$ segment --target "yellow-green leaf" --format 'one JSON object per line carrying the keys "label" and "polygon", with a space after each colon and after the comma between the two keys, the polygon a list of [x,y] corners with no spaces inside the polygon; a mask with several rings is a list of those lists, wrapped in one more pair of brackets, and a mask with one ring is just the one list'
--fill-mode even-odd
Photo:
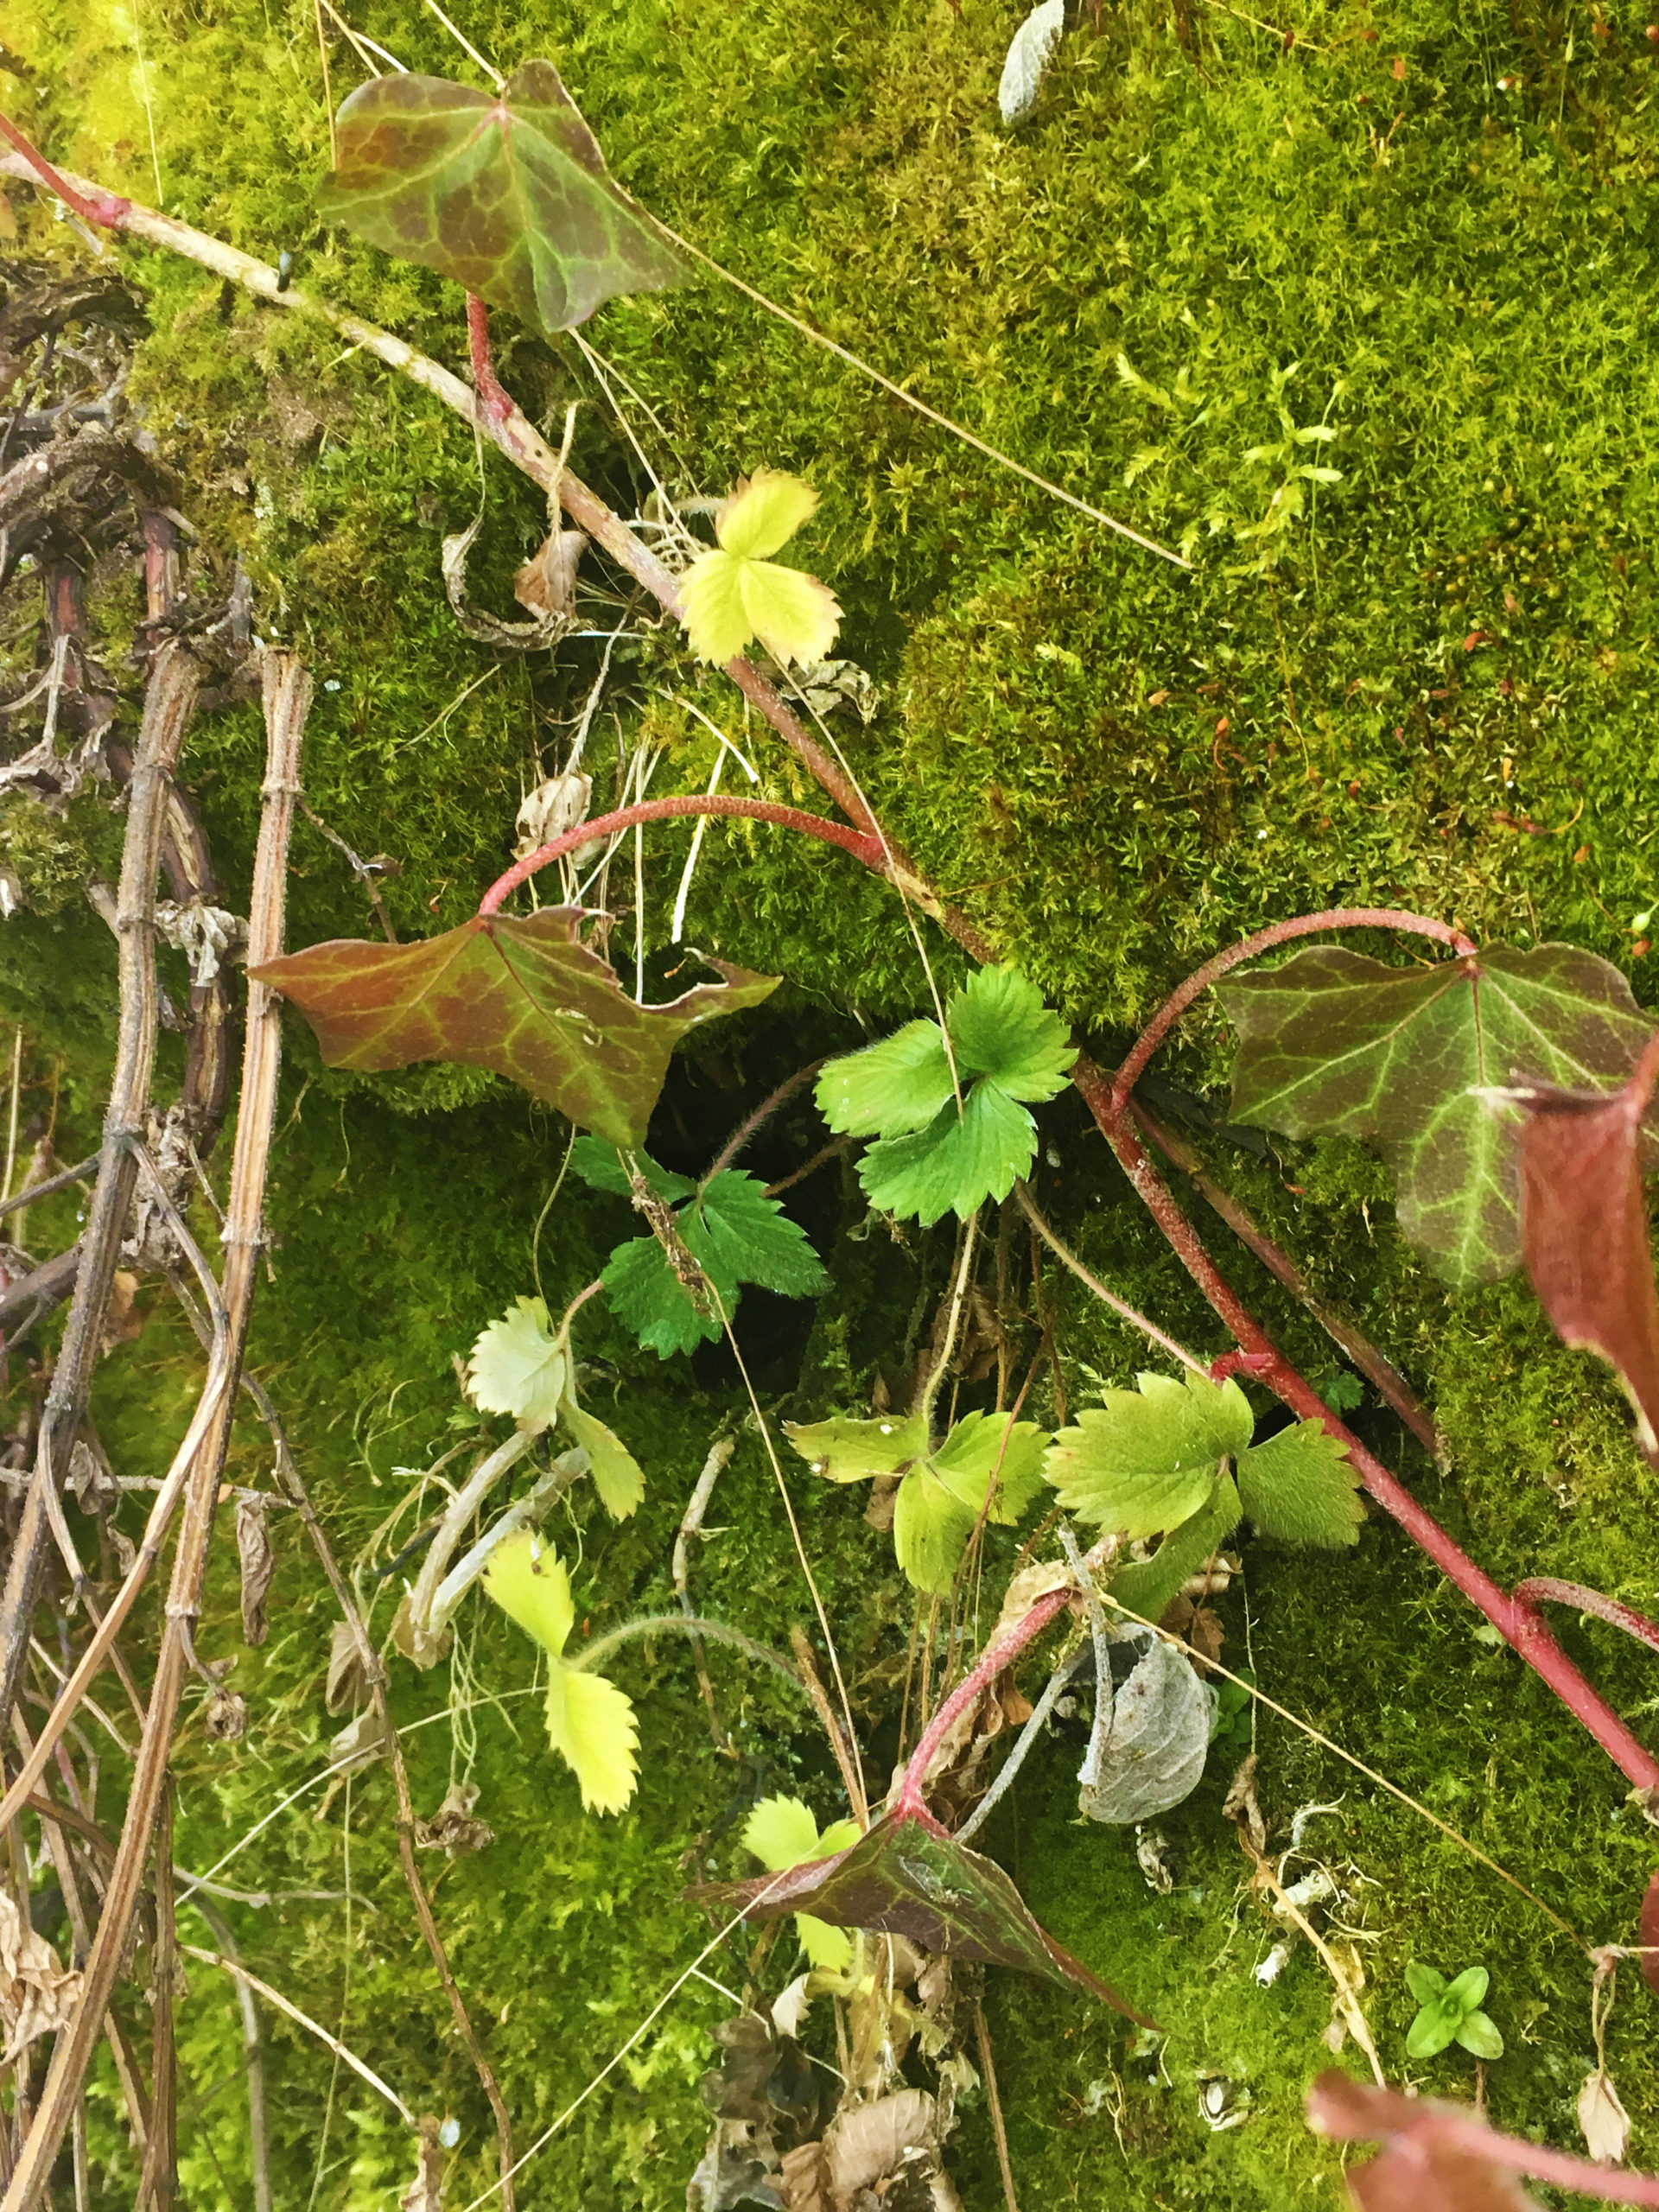
{"label": "yellow-green leaf", "polygon": [[715,525],[720,545],[728,552],[747,558],[770,559],[813,513],[819,504],[818,494],[803,479],[761,467],[721,509]]}
{"label": "yellow-green leaf", "polygon": [[[810,1808],[797,1798],[777,1796],[760,1801],[752,1810],[743,1833],[743,1844],[772,1872],[782,1872],[804,1861],[830,1857],[857,1842],[861,1832],[854,1821],[843,1820],[831,1824],[821,1835]],[[811,1967],[832,1973],[844,1972],[852,1960],[852,1942],[846,1932],[808,1914],[796,1915],[797,1933]]]}
{"label": "yellow-green leaf", "polygon": [[468,1394],[481,1411],[510,1414],[520,1427],[537,1432],[553,1425],[568,1379],[567,1358],[551,1334],[547,1306],[540,1298],[520,1297],[508,1313],[488,1325],[474,1344],[467,1372]]}
{"label": "yellow-green leaf", "polygon": [[487,1594],[522,1629],[554,1658],[561,1656],[575,1619],[567,1570],[557,1554],[529,1529],[516,1531],[494,1548],[485,1570],[484,1583]]}
{"label": "yellow-green leaf", "polygon": [[563,1421],[577,1443],[588,1451],[594,1484],[607,1512],[617,1521],[632,1516],[645,1494],[645,1475],[632,1454],[607,1426],[576,1404],[573,1393],[567,1391],[560,1408]]}
{"label": "yellow-green leaf", "polygon": [[631,1800],[636,1788],[638,1732],[632,1704],[623,1691],[602,1676],[576,1670],[556,1660],[550,1664],[545,1715],[550,1741],[577,1776],[584,1809],[607,1814],[620,1812]]}
{"label": "yellow-green leaf", "polygon": [[701,658],[721,665],[738,655],[757,636],[779,662],[823,660],[835,642],[842,611],[832,594],[817,579],[796,569],[721,549],[700,554],[679,581],[682,618],[692,651]]}

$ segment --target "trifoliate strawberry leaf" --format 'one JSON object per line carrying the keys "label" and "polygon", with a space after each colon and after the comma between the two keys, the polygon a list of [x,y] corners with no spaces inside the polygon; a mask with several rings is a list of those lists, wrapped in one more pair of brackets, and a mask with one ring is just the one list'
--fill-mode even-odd
{"label": "trifoliate strawberry leaf", "polygon": [[550,335],[583,322],[608,296],[682,283],[690,271],[647,216],[607,175],[601,150],[549,61],[528,60],[493,95],[445,79],[404,73],[372,79],[344,101],[337,118],[337,168],[317,194],[319,213],[404,260],[427,264]]}
{"label": "trifoliate strawberry leaf", "polygon": [[483,1579],[486,1592],[546,1653],[548,1675],[546,1719],[550,1743],[578,1777],[584,1808],[602,1812],[620,1812],[632,1797],[637,1773],[637,1728],[632,1703],[620,1689],[602,1677],[573,1669],[563,1656],[575,1619],[567,1570],[558,1555],[527,1529],[505,1537],[491,1554]]}
{"label": "trifoliate strawberry leaf", "polygon": [[588,1454],[590,1472],[603,1506],[614,1520],[630,1518],[643,1498],[645,1486],[643,1471],[619,1438],[605,1423],[577,1404],[572,1390],[568,1390],[560,1405],[561,1420],[572,1437]]}
{"label": "trifoliate strawberry leaf", "polygon": [[866,1420],[839,1417],[812,1424],[785,1424],[785,1433],[793,1449],[810,1463],[813,1472],[831,1481],[848,1483],[898,1474],[926,1452],[928,1441],[925,1419],[918,1414],[902,1420],[895,1416]]}
{"label": "trifoliate strawberry leaf", "polygon": [[1230,1475],[1217,1481],[1207,1502],[1195,1515],[1166,1535],[1151,1560],[1127,1564],[1115,1572],[1110,1587],[1112,1596],[1133,1613],[1155,1624],[1188,1579],[1200,1570],[1243,1517],[1238,1491]]}
{"label": "trifoliate strawberry leaf", "polygon": [[[857,1841],[861,1832],[855,1822],[845,1820],[832,1823],[821,1836],[810,1808],[798,1799],[778,1796],[762,1801],[754,1807],[743,1831],[743,1844],[770,1872],[780,1872],[811,1859],[831,1856],[847,1849]],[[802,1912],[795,1916],[797,1932],[811,1967],[831,1973],[844,1972],[852,1961],[852,1943],[845,1931]]]}
{"label": "trifoliate strawberry leaf", "polygon": [[1497,1088],[1542,1085],[1580,1090],[1612,1090],[1630,1074],[1650,1030],[1622,975],[1607,963],[1576,948],[1549,944],[1526,953],[1502,948],[1427,966],[1393,969],[1339,947],[1313,947],[1276,969],[1234,978],[1217,988],[1241,1037],[1233,1071],[1232,1121],[1294,1135],[1342,1134],[1370,1144],[1395,1174],[1399,1227],[1454,1287],[1493,1281],[1516,1267],[1522,1254],[1516,1213],[1516,1132],[1479,1094]]}
{"label": "trifoliate strawberry leaf", "polygon": [[1354,1543],[1365,1515],[1357,1493],[1359,1477],[1343,1448],[1319,1421],[1307,1421],[1286,1429],[1242,1452],[1236,1464],[1237,1486],[1245,1515],[1263,1535],[1334,1549]]}
{"label": "trifoliate strawberry leaf", "polygon": [[948,1003],[946,1019],[961,1075],[989,1077],[1010,1097],[1033,1103],[1048,1099],[1063,1088],[1077,1055],[1065,1023],[1045,1006],[1039,991],[1013,969],[985,967],[976,971]]}
{"label": "trifoliate strawberry leaf", "polygon": [[519,1297],[507,1314],[490,1323],[474,1342],[467,1369],[467,1393],[480,1410],[512,1415],[519,1427],[537,1433],[550,1427],[557,1418],[568,1383],[569,1364],[566,1352],[552,1336],[547,1306],[540,1298]]}
{"label": "trifoliate strawberry leaf", "polygon": [[498,1071],[617,1145],[642,1142],[674,1046],[689,1032],[717,1015],[758,1004],[778,982],[710,961],[724,982],[695,988],[665,1006],[644,1007],[627,995],[612,969],[577,939],[584,910],[549,907],[526,917],[479,915],[435,938],[401,944],[350,940],[328,941],[250,969],[250,976],[280,990],[310,1021],[326,1065],[368,1071],[394,1070],[425,1059],[458,1061]]}
{"label": "trifoliate strawberry leaf", "polygon": [[[692,1351],[699,1342],[717,1340],[722,1326],[711,1299],[707,1312],[699,1311],[689,1289],[677,1277],[659,1242],[653,1236],[644,1236],[618,1246],[613,1252],[601,1276],[611,1309],[635,1333],[642,1347],[654,1351],[663,1358]],[[739,1295],[735,1285],[718,1286],[728,1319],[734,1311]]]}
{"label": "trifoliate strawberry leaf", "polygon": [[717,548],[695,558],[678,582],[682,614],[691,650],[702,659],[724,664],[757,636],[779,664],[821,662],[833,645],[842,610],[825,586],[800,570],[779,565],[769,558],[816,510],[818,496],[800,479],[760,468],[721,509],[716,519]]}
{"label": "trifoliate strawberry leaf", "polygon": [[1045,1432],[1034,1423],[1014,1421],[1009,1414],[988,1414],[975,1411],[959,1420],[930,1460],[932,1470],[976,1516],[983,1504],[988,1481],[995,1471],[997,1486],[988,1518],[1001,1526],[1017,1523],[1040,1488],[1044,1471]]}
{"label": "trifoliate strawberry leaf", "polygon": [[[632,1198],[633,1185],[617,1147],[594,1136],[581,1135],[570,1146],[569,1164],[571,1171],[591,1187],[612,1194]],[[691,1179],[663,1167],[643,1151],[635,1149],[631,1155],[647,1185],[654,1194],[671,1205],[691,1196],[696,1186]]]}
{"label": "trifoliate strawberry leaf", "polygon": [[1232,1380],[1218,1384],[1191,1373],[1183,1381],[1145,1373],[1136,1391],[1108,1390],[1103,1408],[1081,1411],[1077,1426],[1061,1432],[1046,1456],[1045,1471],[1068,1510],[1096,1525],[1140,1539],[1174,1529],[1204,1507],[1211,1496],[1223,1462],[1249,1447],[1254,1423],[1247,1400]]}
{"label": "trifoliate strawberry leaf", "polygon": [[691,1253],[709,1274],[722,1282],[751,1283],[792,1298],[816,1295],[827,1287],[829,1278],[806,1236],[757,1179],[743,1171],[727,1170],[713,1178],[696,1201],[677,1217],[680,1232]]}
{"label": "trifoliate strawberry leaf", "polygon": [[979,1515],[977,1507],[965,1503],[955,1488],[945,1482],[927,1461],[914,1465],[903,1478],[895,1502],[893,1528],[895,1554],[900,1567],[915,1589],[931,1595],[948,1595]]}
{"label": "trifoliate strawberry leaf", "polygon": [[1036,1127],[1027,1109],[988,1081],[976,1083],[959,1116],[953,1099],[925,1130],[878,1141],[867,1150],[860,1164],[860,1180],[874,1208],[902,1217],[916,1217],[926,1227],[952,1210],[964,1218],[988,1198],[1002,1199],[1028,1171],[1036,1151]]}
{"label": "trifoliate strawberry leaf", "polygon": [[856,1136],[893,1136],[927,1126],[955,1094],[943,1033],[936,1021],[914,1020],[874,1045],[828,1062],[817,1080],[814,1096],[831,1130]]}
{"label": "trifoliate strawberry leaf", "polygon": [[625,1693],[607,1679],[561,1664],[549,1664],[545,1715],[550,1741],[577,1776],[584,1809],[608,1815],[621,1812],[630,1802],[636,1789],[638,1731],[633,1706]]}

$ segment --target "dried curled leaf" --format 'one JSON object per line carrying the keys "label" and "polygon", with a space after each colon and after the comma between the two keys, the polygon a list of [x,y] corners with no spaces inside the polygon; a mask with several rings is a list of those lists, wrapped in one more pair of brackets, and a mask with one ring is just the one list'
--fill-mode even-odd
{"label": "dried curled leaf", "polygon": [[236,1535],[241,1575],[241,1606],[245,1642],[251,1648],[264,1643],[268,1631],[265,1606],[275,1570],[275,1554],[270,1541],[267,1524],[267,1502],[263,1497],[238,1496],[236,1516]]}
{"label": "dried curled leaf", "polygon": [[1577,2100],[1577,2116],[1591,2158],[1599,2164],[1618,2165],[1624,2160],[1630,2132],[1630,2121],[1611,2078],[1599,2068],[1586,2079]]}
{"label": "dried curled leaf", "polygon": [[0,2022],[6,2032],[0,2063],[10,2063],[33,2040],[66,2027],[73,2018],[80,1994],[82,1977],[78,1970],[62,1968],[51,1945],[35,1932],[9,1891],[0,1888]]}
{"label": "dried curled leaf", "polygon": [[1007,54],[999,88],[999,105],[1003,122],[1011,124],[1020,119],[1033,106],[1040,85],[1064,30],[1064,0],[1041,0],[1018,28]]}
{"label": "dried curled leaf", "polygon": [[1110,1728],[1097,1774],[1090,1777],[1088,1760],[1080,1776],[1079,1808],[1087,1817],[1106,1824],[1128,1825],[1151,1819],[1185,1800],[1202,1778],[1215,1707],[1214,1693],[1199,1680],[1190,1661],[1161,1637],[1154,1637],[1113,1698]]}
{"label": "dried curled leaf", "polygon": [[909,2155],[930,2145],[935,2120],[935,2099],[922,2090],[907,2088],[842,2112],[825,2132],[823,2142],[831,2196],[837,2204],[848,2204],[861,2191],[896,2173]]}

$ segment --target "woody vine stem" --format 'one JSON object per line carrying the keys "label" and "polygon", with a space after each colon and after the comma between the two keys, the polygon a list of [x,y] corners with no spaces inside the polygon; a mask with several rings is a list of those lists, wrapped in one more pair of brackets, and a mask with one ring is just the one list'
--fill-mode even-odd
{"label": "woody vine stem", "polygon": [[[1347,1453],[1367,1491],[1495,1627],[1597,1740],[1639,1794],[1649,1817],[1659,1817],[1659,1762],[1581,1674],[1551,1636],[1526,1586],[1510,1594],[1492,1581],[1334,1413],[1276,1345],[1217,1267],[1131,1126],[1133,1084],[1181,1014],[1227,969],[1296,938],[1338,928],[1382,927],[1432,938],[1461,958],[1476,950],[1464,933],[1433,918],[1388,909],[1338,909],[1276,925],[1230,949],[1191,976],[1156,1014],[1119,1070],[1109,1074],[1080,1055],[1071,1077],[1137,1193],[1239,1350],[1224,1366],[1249,1374],[1300,1418],[1319,1421]],[[500,385],[491,362],[483,303],[468,301],[469,351],[479,377],[476,388],[388,333],[284,283],[268,264],[48,163],[16,126],[0,116],[0,132],[18,151],[0,158],[0,171],[45,185],[85,220],[183,254],[270,303],[317,318],[441,400],[486,436],[657,599],[670,617],[678,616],[677,582],[606,503],[566,468]],[[696,797],[651,803],[593,823],[521,862],[487,893],[481,912],[493,912],[519,881],[575,843],[647,820],[702,813],[748,815],[838,844],[883,875],[981,963],[995,959],[995,948],[967,916],[952,907],[885,830],[850,776],[813,738],[760,671],[739,656],[724,671],[854,827],[850,829],[763,803]],[[1004,1641],[1011,1657],[1047,1620],[1041,1605]]]}

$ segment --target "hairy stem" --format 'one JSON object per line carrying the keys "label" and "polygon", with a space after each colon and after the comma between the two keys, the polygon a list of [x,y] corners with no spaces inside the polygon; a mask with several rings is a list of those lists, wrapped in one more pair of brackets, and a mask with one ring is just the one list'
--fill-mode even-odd
{"label": "hairy stem", "polygon": [[611,1654],[626,1643],[662,1634],[681,1634],[721,1643],[738,1649],[759,1663],[765,1665],[805,1694],[805,1686],[798,1672],[777,1652],[722,1622],[684,1613],[639,1618],[622,1624],[585,1645],[575,1659],[567,1662],[572,1671],[584,1672],[596,1670]]}
{"label": "hairy stem", "polygon": [[1552,1578],[1533,1578],[1517,1585],[1512,1595],[1518,1604],[1529,1608],[1541,1601],[1562,1604],[1601,1618],[1653,1648],[1659,1649],[1659,1625],[1630,1608],[1584,1586]]}
{"label": "hairy stem", "polygon": [[1180,1363],[1197,1373],[1208,1374],[1206,1364],[1104,1284],[1066,1246],[1035,1205],[1027,1183],[1017,1182],[1014,1187],[1015,1199],[1036,1231],[1068,1270],[1108,1306]]}
{"label": "hairy stem", "polygon": [[478,295],[469,292],[466,297],[470,357],[476,391],[485,416],[497,425],[505,423],[514,411],[514,402],[499,380],[493,364],[486,302]]}
{"label": "hairy stem", "polygon": [[887,876],[891,869],[880,840],[821,817],[773,803],[720,794],[687,794],[643,802],[580,823],[517,862],[485,892],[478,910],[484,916],[496,912],[509,895],[538,870],[582,845],[645,823],[693,816],[723,816],[758,820],[798,831],[846,850],[878,874]]}

